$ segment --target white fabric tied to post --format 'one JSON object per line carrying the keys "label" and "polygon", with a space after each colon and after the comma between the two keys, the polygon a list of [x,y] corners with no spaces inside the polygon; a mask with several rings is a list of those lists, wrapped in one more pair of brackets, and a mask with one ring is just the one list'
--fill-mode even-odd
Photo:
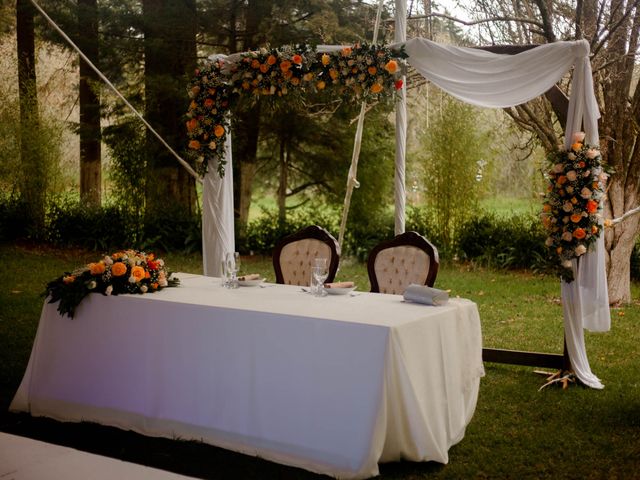
{"label": "white fabric tied to post", "polygon": [[409,301],[428,305],[439,306],[444,305],[449,301],[449,296],[446,291],[423,285],[414,284],[410,284],[406,289],[403,296],[406,301]]}

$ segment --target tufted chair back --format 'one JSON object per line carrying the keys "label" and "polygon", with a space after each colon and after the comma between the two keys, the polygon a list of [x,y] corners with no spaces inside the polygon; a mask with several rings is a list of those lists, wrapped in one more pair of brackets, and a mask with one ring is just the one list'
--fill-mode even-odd
{"label": "tufted chair back", "polygon": [[276,283],[307,286],[310,284],[311,269],[315,258],[322,257],[328,259],[328,266],[329,274],[326,281],[329,282],[333,281],[337,272],[339,260],[339,246],[335,238],[324,228],[317,226],[310,226],[294,234],[284,238],[276,247],[273,254],[273,263],[276,276]]}
{"label": "tufted chair back", "polygon": [[435,282],[439,265],[439,259],[437,249],[421,235],[416,232],[405,232],[388,241],[382,242],[371,251],[368,261],[368,271],[372,292],[395,294],[403,294],[407,286],[413,283],[432,286]]}

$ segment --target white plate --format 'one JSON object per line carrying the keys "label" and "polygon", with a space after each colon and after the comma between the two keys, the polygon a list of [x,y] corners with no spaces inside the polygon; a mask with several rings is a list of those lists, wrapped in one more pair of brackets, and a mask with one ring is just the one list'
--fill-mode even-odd
{"label": "white plate", "polygon": [[258,286],[264,282],[266,280],[263,278],[259,279],[253,280],[238,280],[239,287],[240,286],[246,286],[250,287],[254,286]]}
{"label": "white plate", "polygon": [[333,295],[345,295],[350,293],[356,289],[357,288],[355,285],[354,287],[340,288],[326,288],[324,289],[328,294]]}

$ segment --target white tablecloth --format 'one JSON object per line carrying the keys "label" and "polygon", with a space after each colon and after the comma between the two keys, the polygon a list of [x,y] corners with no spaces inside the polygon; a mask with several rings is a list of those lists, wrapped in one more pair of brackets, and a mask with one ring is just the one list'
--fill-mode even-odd
{"label": "white tablecloth", "polygon": [[153,294],[110,297],[93,294],[84,300],[73,319],[57,315],[56,306],[45,303],[27,370],[10,409],[67,421],[92,421],[155,436],[200,440],[222,447],[341,478],[364,478],[378,474],[378,462],[401,460],[448,462],[448,448],[461,440],[474,411],[483,370],[480,321],[475,303],[453,298],[447,306],[433,307],[403,302],[401,296],[365,293],[355,296],[313,297],[292,286],[247,287],[234,290],[223,289],[218,279],[178,273],[183,285]]}

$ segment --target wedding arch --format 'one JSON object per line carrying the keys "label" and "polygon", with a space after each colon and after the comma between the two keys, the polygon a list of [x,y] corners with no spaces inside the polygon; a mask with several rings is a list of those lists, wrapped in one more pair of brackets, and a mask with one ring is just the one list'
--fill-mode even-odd
{"label": "wedding arch", "polygon": [[[565,133],[565,149],[571,150],[573,133],[585,131],[587,144],[595,145],[599,144],[598,129],[599,111],[593,88],[588,41],[565,41],[542,45],[514,55],[504,55],[476,49],[438,44],[423,38],[415,38],[407,41],[396,30],[396,43],[389,48],[406,52],[407,62],[426,79],[460,100],[480,107],[505,108],[522,104],[545,93],[573,68],[572,79]],[[593,388],[603,388],[602,383],[591,371],[585,349],[583,329],[606,332],[610,327],[610,317],[606,279],[603,236],[599,235],[592,250],[571,262],[575,280],[571,282],[562,281],[561,285],[566,347],[573,371],[583,383]],[[231,169],[232,155],[229,135],[226,139],[221,158],[226,164],[226,174],[221,178],[216,169],[210,168],[204,176],[203,221],[203,246],[204,270],[206,275],[217,275],[222,251],[234,251],[233,216],[233,194]],[[406,135],[406,106],[403,83],[396,104],[396,160],[395,193],[396,204],[395,225],[396,234],[404,232],[405,199],[404,170]],[[397,29],[402,30],[406,12],[402,9],[403,0],[397,0]],[[322,46],[322,52],[338,52],[353,46]],[[219,57],[230,63],[244,57]]]}

